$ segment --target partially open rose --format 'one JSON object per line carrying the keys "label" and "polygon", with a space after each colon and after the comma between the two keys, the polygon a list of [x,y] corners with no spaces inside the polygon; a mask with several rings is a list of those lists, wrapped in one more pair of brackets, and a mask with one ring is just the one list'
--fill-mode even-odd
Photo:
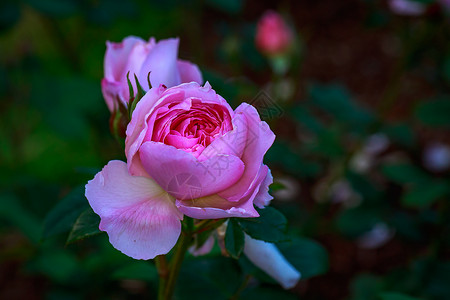
{"label": "partially open rose", "polygon": [[127,80],[127,73],[130,72],[130,81],[134,84],[134,75],[136,75],[145,91],[149,89],[147,77],[150,72],[150,85],[157,87],[161,84],[170,87],[183,83],[194,81],[201,84],[203,80],[199,69],[196,65],[186,61],[178,59],[178,51],[179,39],[175,38],[163,40],[156,42],[154,38],[150,38],[148,42],[138,37],[129,36],[120,43],[107,42],[107,48],[104,60],[104,77],[102,81],[102,91],[109,110],[113,112],[116,101],[127,104],[130,95]]}
{"label": "partially open rose", "polygon": [[137,105],[126,131],[126,149],[127,163],[112,160],[86,185],[86,195],[92,208],[101,218],[100,229],[107,232],[113,247],[136,259],[151,259],[157,255],[167,253],[175,244],[180,234],[183,215],[198,219],[211,219],[233,217],[258,217],[254,205],[261,207],[267,205],[272,198],[268,193],[268,187],[272,181],[270,170],[263,163],[263,157],[276,138],[267,124],[261,120],[255,108],[244,102],[234,111],[222,97],[216,94],[208,83],[203,87],[196,83],[186,83],[167,89],[162,86],[150,89]]}

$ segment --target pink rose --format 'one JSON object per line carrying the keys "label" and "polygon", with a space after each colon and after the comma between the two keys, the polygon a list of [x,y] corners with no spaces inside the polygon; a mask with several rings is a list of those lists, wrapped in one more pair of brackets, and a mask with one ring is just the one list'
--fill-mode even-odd
{"label": "pink rose", "polygon": [[255,38],[256,45],[262,52],[270,55],[274,55],[281,54],[287,50],[291,46],[293,38],[292,33],[290,29],[283,19],[277,12],[271,11],[267,11],[262,17],[257,24],[256,39]]}
{"label": "pink rose", "polygon": [[126,105],[129,100],[129,89],[127,81],[127,73],[130,72],[130,79],[136,91],[134,76],[135,73],[140,83],[145,91],[149,89],[147,77],[149,72],[151,85],[157,87],[161,84],[170,87],[183,83],[195,81],[201,84],[203,80],[199,69],[196,65],[186,61],[178,59],[178,50],[179,40],[178,38],[162,40],[157,43],[153,37],[148,42],[138,37],[128,36],[120,43],[107,42],[107,48],[104,60],[104,77],[102,81],[102,91],[109,110],[113,111],[114,107],[114,103],[118,100]]}
{"label": "pink rose", "polygon": [[273,181],[268,167],[263,164],[263,157],[276,138],[267,124],[261,120],[255,108],[244,102],[235,110],[206,83],[203,87],[196,83],[186,83],[168,89],[162,86],[150,89],[137,105],[127,129],[125,151],[128,162],[111,161],[86,185],[86,196],[93,209],[101,218],[100,229],[107,232],[113,246],[127,255],[137,259],[150,259],[158,255],[167,253],[175,244],[180,234],[183,215],[198,219],[212,219],[234,217],[255,217],[259,216],[253,205],[264,207],[272,198],[268,193],[268,187]]}

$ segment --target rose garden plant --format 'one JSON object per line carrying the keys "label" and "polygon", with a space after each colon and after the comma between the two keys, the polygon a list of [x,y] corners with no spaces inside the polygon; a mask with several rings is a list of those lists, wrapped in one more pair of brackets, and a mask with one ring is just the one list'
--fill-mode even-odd
{"label": "rose garden plant", "polygon": [[[217,228],[232,226],[234,231],[225,237],[225,252],[237,258],[243,251],[250,260],[286,288],[294,287],[301,275],[282,255],[273,244],[254,239],[242,231],[234,220],[229,226],[230,218],[257,218],[261,215],[255,208],[264,209],[273,198],[269,193],[269,187],[273,180],[269,167],[263,163],[264,156],[276,137],[266,122],[262,121],[255,107],[243,102],[234,111],[223,97],[217,94],[208,82],[202,85],[202,77],[197,65],[177,59],[178,39],[163,40],[157,43],[152,37],[148,43],[136,37],[128,37],[121,43],[108,43],[105,58],[105,77],[102,82],[102,90],[107,105],[114,117],[126,121],[125,148],[126,161],[111,160],[86,186],[86,196],[93,210],[101,218],[99,229],[108,233],[110,243],[118,250],[135,259],[156,259],[160,276],[159,299],[170,299],[185,252],[191,247],[193,252],[206,253],[211,250],[214,232]],[[165,255],[175,247],[171,262],[167,262]],[[206,237],[204,242],[195,244],[200,234]],[[119,136],[124,134],[113,127],[113,132]],[[135,80],[130,80],[131,73]]]}

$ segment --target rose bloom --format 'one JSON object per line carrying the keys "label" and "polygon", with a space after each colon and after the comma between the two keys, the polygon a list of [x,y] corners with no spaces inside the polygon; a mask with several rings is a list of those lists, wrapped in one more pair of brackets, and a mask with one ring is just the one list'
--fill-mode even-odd
{"label": "rose bloom", "polygon": [[136,75],[145,92],[149,89],[147,77],[150,71],[150,81],[151,85],[157,87],[161,84],[170,87],[183,83],[194,81],[199,83],[203,83],[202,77],[199,69],[196,65],[186,61],[178,59],[178,51],[179,39],[175,38],[163,40],[156,42],[154,38],[150,38],[148,42],[138,37],[128,36],[120,43],[106,42],[107,48],[104,60],[104,77],[102,81],[102,92],[109,110],[113,111],[117,101],[121,102],[126,106],[130,98],[127,77],[128,71],[130,81],[133,85],[134,91],[136,90],[134,75]]}
{"label": "rose bloom", "polygon": [[225,100],[214,91],[207,82],[203,87],[194,81],[169,88],[162,86],[151,88],[136,106],[126,132],[125,152],[128,162],[110,161],[86,186],[86,196],[92,208],[101,218],[100,229],[107,232],[112,246],[135,259],[150,259],[158,255],[167,253],[175,244],[180,234],[183,215],[198,219],[212,219],[234,217],[259,217],[254,205],[261,208],[268,204],[272,198],[268,193],[268,186],[273,182],[269,168],[263,164],[263,157],[274,141],[275,136],[266,123],[260,120],[259,114],[253,106],[243,102],[234,112]]}
{"label": "rose bloom", "polygon": [[267,11],[262,17],[259,21],[257,25],[256,37],[255,41],[256,45],[260,51],[269,55],[274,55],[281,54],[287,50],[292,43],[293,38],[292,33],[290,29],[281,16],[277,13],[273,11]]}

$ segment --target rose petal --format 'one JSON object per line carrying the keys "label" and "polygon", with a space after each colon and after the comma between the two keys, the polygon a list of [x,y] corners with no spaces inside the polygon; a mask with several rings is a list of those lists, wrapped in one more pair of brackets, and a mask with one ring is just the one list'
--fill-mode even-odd
{"label": "rose petal", "polygon": [[254,203],[257,207],[262,208],[270,204],[270,202],[273,198],[269,193],[269,187],[273,182],[273,178],[270,169],[265,165],[263,165],[260,172],[262,172],[266,174],[264,179],[254,200]]}
{"label": "rose petal", "polygon": [[105,78],[111,81],[117,81],[121,76],[127,72],[125,70],[128,63],[128,59],[135,45],[139,43],[146,43],[143,39],[134,36],[130,36],[123,39],[122,43],[116,43],[107,41],[106,43],[107,49],[105,54],[104,63],[104,70]]}
{"label": "rose petal", "polygon": [[141,66],[140,72],[137,76],[143,88],[147,90],[149,89],[147,79],[148,74],[150,71],[150,80],[152,87],[157,87],[162,84],[168,87],[176,86],[181,83],[180,75],[178,71],[177,64],[179,38],[175,39],[168,39],[159,41],[152,49]]}
{"label": "rose petal", "polygon": [[129,175],[126,164],[120,161],[110,161],[86,186],[86,196],[92,208],[101,217],[100,230],[107,232],[111,244],[117,249],[127,255],[136,259],[151,259],[160,254],[165,254],[171,250],[176,243],[181,231],[181,220],[183,216],[173,203],[174,199],[158,186],[153,180],[143,177],[138,177]]}
{"label": "rose petal", "polygon": [[144,143],[139,150],[141,163],[149,175],[162,187],[172,195],[178,199],[192,199],[214,194],[227,188],[239,179],[244,169],[244,165],[239,158],[231,155],[216,155],[204,161],[200,162],[191,154],[172,146],[150,141]]}
{"label": "rose petal", "polygon": [[247,138],[245,148],[241,158],[245,165],[245,170],[241,177],[234,185],[219,193],[220,196],[230,201],[237,201],[245,196],[249,192],[249,188],[257,177],[265,154],[272,144],[275,138],[274,134],[270,129],[267,123],[260,120],[259,114],[254,107],[246,103],[242,103],[236,110],[236,114],[242,113],[246,116],[248,127]]}
{"label": "rose petal", "polygon": [[192,200],[176,200],[176,206],[182,213],[192,218],[199,219],[214,219],[236,217],[250,218],[259,216],[258,212],[254,208],[252,202],[245,199],[242,203],[230,202],[222,198],[216,194],[211,196],[204,197]]}
{"label": "rose petal", "polygon": [[294,287],[298,282],[301,276],[301,274],[289,263],[279,251],[274,244],[258,240],[253,239],[247,235],[245,235],[245,240],[244,253],[250,261],[278,282],[283,288],[288,289]]}
{"label": "rose petal", "polygon": [[222,136],[215,139],[211,144],[206,147],[199,157],[199,160],[202,161],[208,158],[217,154],[227,154],[236,156],[241,157],[245,148],[247,140],[247,121],[245,116],[241,112],[240,114],[236,114],[232,121],[233,129]]}
{"label": "rose petal", "polygon": [[201,84],[203,83],[203,79],[200,70],[197,65],[192,63],[188,61],[178,59],[180,60],[177,61],[177,65],[180,76],[181,82],[186,83],[193,82],[191,81]]}
{"label": "rose petal", "polygon": [[153,125],[154,119],[157,115],[153,116],[153,122],[147,122],[148,116],[152,113],[156,103],[159,99],[160,95],[166,90],[161,86],[150,89],[141,99],[136,106],[130,122],[127,127],[126,131],[125,152],[127,159],[128,168],[131,175],[148,177],[149,176],[142,166],[139,155],[136,155],[146,135],[147,130],[152,131],[154,127],[148,129],[149,124]]}
{"label": "rose petal", "polygon": [[210,235],[206,241],[198,248],[197,249],[195,244],[188,249],[190,253],[194,256],[199,256],[208,254],[212,249],[214,245],[215,241],[215,239],[213,235]]}
{"label": "rose petal", "polygon": [[109,110],[112,112],[114,111],[115,107],[117,101],[121,101],[122,103],[126,105],[127,101],[121,96],[122,87],[120,83],[118,82],[114,82],[108,81],[105,77],[101,82],[102,93]]}

